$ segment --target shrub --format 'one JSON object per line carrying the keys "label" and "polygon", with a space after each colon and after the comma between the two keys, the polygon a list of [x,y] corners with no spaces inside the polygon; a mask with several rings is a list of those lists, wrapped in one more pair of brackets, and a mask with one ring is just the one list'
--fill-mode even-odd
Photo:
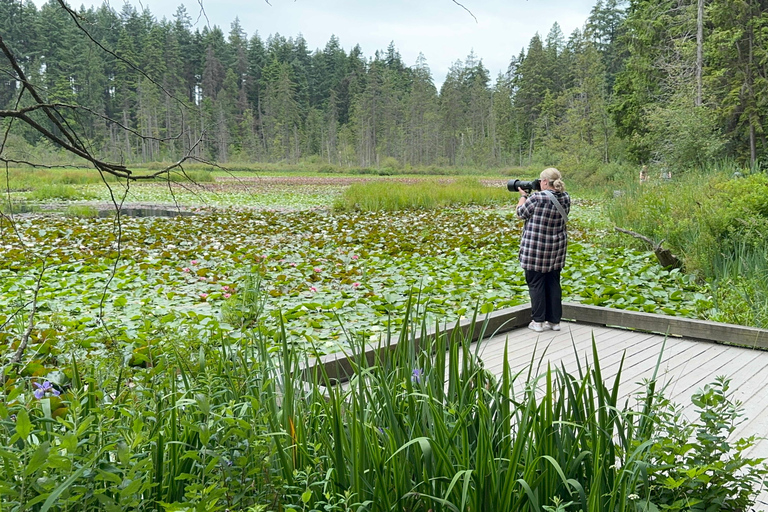
{"label": "shrub", "polygon": [[389,169],[394,171],[399,170],[403,167],[401,164],[396,158],[392,157],[385,157],[382,161],[380,165],[381,169]]}
{"label": "shrub", "polygon": [[691,397],[699,417],[692,421],[685,420],[679,407],[662,400],[660,404],[664,406],[653,411],[657,432],[653,439],[649,455],[647,491],[651,494],[649,501],[656,504],[660,509],[672,511],[746,511],[754,502],[755,489],[761,487],[768,473],[764,460],[745,457],[745,453],[755,444],[755,436],[735,440],[731,437],[742,418],[743,412],[740,402],[731,400],[728,392],[730,379],[720,376]]}

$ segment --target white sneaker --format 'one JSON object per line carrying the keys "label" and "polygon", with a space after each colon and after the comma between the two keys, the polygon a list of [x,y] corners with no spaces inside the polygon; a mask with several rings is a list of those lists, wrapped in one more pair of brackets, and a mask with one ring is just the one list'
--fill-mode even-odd
{"label": "white sneaker", "polygon": [[545,326],[546,322],[541,322],[531,321],[528,326],[528,328],[536,332],[542,332],[545,330]]}
{"label": "white sneaker", "polygon": [[550,322],[544,322],[544,329],[550,329],[554,331],[560,331],[561,329],[560,325],[559,323],[553,324],[548,323]]}

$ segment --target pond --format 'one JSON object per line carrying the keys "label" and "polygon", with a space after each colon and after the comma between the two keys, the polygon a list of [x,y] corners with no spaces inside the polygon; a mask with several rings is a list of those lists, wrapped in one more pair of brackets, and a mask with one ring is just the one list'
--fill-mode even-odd
{"label": "pond", "polygon": [[[281,317],[294,344],[330,353],[347,346],[347,336],[376,339],[388,326],[397,327],[412,296],[420,313],[449,323],[478,309],[483,313],[528,302],[527,287],[517,259],[520,225],[500,206],[390,212],[336,212],[326,209],[288,211],[244,210],[199,210],[195,213],[144,207],[125,210],[118,230],[112,218],[83,218],[41,214],[17,218],[14,228],[0,224],[0,342],[17,338],[16,321],[25,324],[28,305],[39,279],[35,339],[52,345],[47,349],[68,353],[74,346],[86,353],[109,346],[129,351],[152,340],[157,332],[171,329],[192,340],[209,336],[208,329],[222,322],[233,335],[248,336],[257,324],[268,333],[278,328]],[[644,311],[696,317],[711,307],[706,292],[680,272],[662,270],[652,252],[600,248],[579,234],[584,230],[576,206],[573,212],[573,236],[563,277],[564,300]],[[12,322],[10,311],[22,311]]]}

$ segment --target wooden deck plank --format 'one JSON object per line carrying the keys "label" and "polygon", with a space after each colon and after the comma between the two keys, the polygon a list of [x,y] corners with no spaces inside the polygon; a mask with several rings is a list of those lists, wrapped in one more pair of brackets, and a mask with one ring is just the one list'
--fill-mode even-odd
{"label": "wooden deck plank", "polygon": [[[645,334],[636,334],[629,331],[619,331],[603,328],[599,329],[589,326],[577,326],[573,328],[554,333],[549,331],[543,333],[536,333],[528,331],[528,341],[524,350],[518,350],[519,345],[510,346],[510,363],[513,367],[519,365],[528,365],[533,354],[533,348],[537,347],[537,358],[546,355],[546,360],[556,362],[564,359],[568,360],[575,357],[575,353],[579,355],[579,359],[583,361],[586,355],[591,363],[592,353],[592,336],[594,336],[600,358],[610,363],[610,359],[637,342],[637,335],[644,339],[653,336]],[[485,342],[489,348],[485,350],[486,355],[496,354],[503,356],[504,339],[496,338]],[[496,364],[488,363],[488,369],[501,368],[502,361],[498,360]],[[498,345],[500,349],[490,348],[494,344]]]}
{"label": "wooden deck plank", "polygon": [[677,377],[669,390],[671,398],[683,403],[689,403],[691,396],[705,385],[713,382],[715,377],[724,373],[728,373],[730,369],[728,365],[735,355],[722,350],[717,346],[707,346],[705,351],[700,352],[694,357],[673,369]]}

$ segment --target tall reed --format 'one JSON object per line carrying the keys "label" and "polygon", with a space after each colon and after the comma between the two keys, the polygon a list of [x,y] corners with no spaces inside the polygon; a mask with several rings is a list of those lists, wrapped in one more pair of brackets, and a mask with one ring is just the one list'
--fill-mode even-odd
{"label": "tall reed", "polygon": [[476,178],[464,177],[447,181],[427,180],[420,180],[413,183],[405,183],[387,180],[383,181],[378,180],[364,183],[351,185],[335,203],[334,208],[338,210],[390,211],[406,209],[431,208],[477,204],[488,204],[501,203],[511,200],[506,188],[485,186]]}
{"label": "tall reed", "polygon": [[[485,370],[469,334],[455,328],[450,336],[441,333],[429,335],[423,324],[402,334],[397,343],[389,336],[372,362],[363,355],[364,346],[358,342],[350,355],[356,370],[349,383],[341,387],[322,372],[305,374],[311,383],[308,392],[292,378],[300,368],[296,359],[282,381],[287,385],[294,382],[290,437],[295,444],[283,447],[277,461],[285,480],[303,470],[304,485],[302,501],[313,510],[354,497],[355,505],[371,511],[503,510],[540,511],[559,500],[572,503],[567,510],[635,510],[635,503],[627,497],[637,491],[642,474],[644,456],[653,428],[642,422],[654,405],[652,392],[641,411],[634,412],[618,404],[618,375],[610,386],[604,385],[599,363],[583,366],[575,376],[556,366],[536,375],[534,360],[526,374],[513,374],[507,355],[501,376],[497,378]],[[272,411],[274,417],[284,417],[285,408]]]}

